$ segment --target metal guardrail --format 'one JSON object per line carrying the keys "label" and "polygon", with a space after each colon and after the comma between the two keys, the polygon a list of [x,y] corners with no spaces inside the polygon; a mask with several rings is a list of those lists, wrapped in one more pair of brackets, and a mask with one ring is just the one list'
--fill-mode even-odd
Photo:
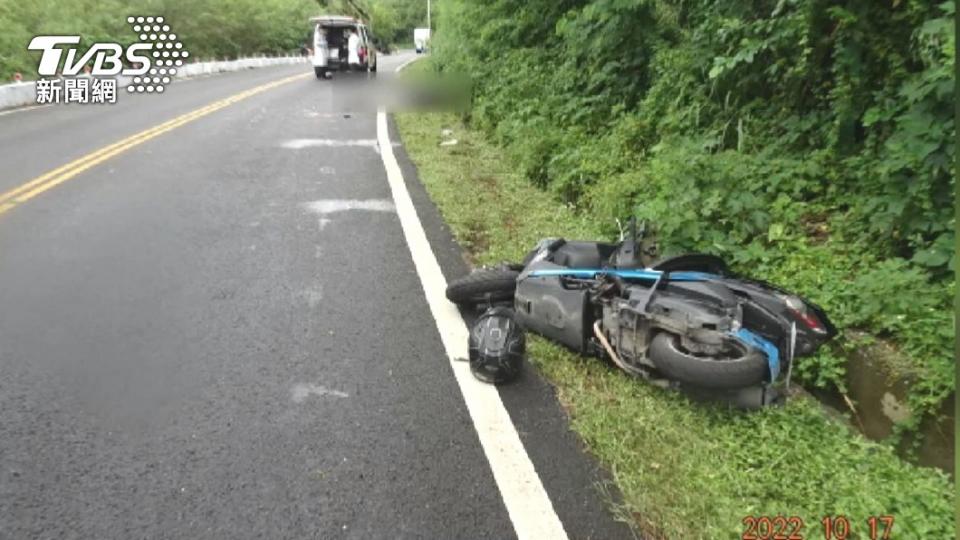
{"label": "metal guardrail", "polygon": [[[229,72],[278,65],[309,63],[309,57],[301,56],[282,56],[280,57],[255,57],[224,61],[197,62],[186,64],[177,68],[178,72],[175,79],[187,78],[223,72]],[[33,80],[0,85],[0,110],[36,104],[36,84]],[[131,77],[119,76],[117,78],[119,87],[125,87],[130,83]]]}

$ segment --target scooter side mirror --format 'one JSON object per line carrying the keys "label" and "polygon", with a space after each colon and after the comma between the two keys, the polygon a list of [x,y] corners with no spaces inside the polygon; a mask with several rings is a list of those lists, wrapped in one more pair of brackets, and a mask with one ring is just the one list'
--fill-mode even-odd
{"label": "scooter side mirror", "polygon": [[648,267],[656,262],[660,256],[660,252],[655,228],[652,223],[645,220],[642,223],[639,242],[639,247],[641,254],[641,259],[645,267]]}
{"label": "scooter side mirror", "polygon": [[645,268],[654,263],[659,258],[659,251],[652,225],[646,220],[639,220],[633,215],[628,222],[626,229],[621,226],[621,243],[614,257],[614,265],[619,268]]}

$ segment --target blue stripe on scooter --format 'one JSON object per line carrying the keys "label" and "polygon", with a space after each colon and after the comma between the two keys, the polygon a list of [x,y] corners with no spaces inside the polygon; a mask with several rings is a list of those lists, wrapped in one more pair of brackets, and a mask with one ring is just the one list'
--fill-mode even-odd
{"label": "blue stripe on scooter", "polygon": [[746,345],[759,349],[764,352],[767,357],[770,375],[770,383],[777,379],[780,370],[779,351],[777,347],[770,341],[744,328],[740,328],[737,332],[733,333],[734,336]]}
{"label": "blue stripe on scooter", "polygon": [[[651,270],[629,270],[607,269],[553,269],[533,270],[528,276],[535,277],[566,276],[590,279],[602,274],[613,275],[626,279],[656,280],[662,275],[663,271]],[[708,273],[692,271],[669,272],[669,281],[704,281],[721,278],[720,276]]]}
{"label": "blue stripe on scooter", "polygon": [[[657,280],[664,272],[653,270],[583,269],[566,269],[553,269],[533,270],[528,276],[535,277],[568,276],[591,279],[603,274],[613,274],[625,279]],[[773,343],[743,327],[733,334],[738,339],[747,345],[761,350],[767,356],[771,383],[778,377],[780,369],[779,350]],[[717,275],[708,273],[692,271],[679,271],[669,273],[669,281],[704,281],[721,278]]]}

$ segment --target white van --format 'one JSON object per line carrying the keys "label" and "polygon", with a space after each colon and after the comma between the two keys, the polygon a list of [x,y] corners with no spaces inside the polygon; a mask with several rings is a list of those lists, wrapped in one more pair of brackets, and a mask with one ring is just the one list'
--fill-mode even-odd
{"label": "white van", "polygon": [[414,38],[416,53],[419,54],[423,53],[426,49],[430,40],[431,32],[429,28],[414,28]]}
{"label": "white van", "polygon": [[325,79],[328,73],[336,71],[345,71],[349,69],[347,44],[348,38],[348,30],[352,29],[360,39],[359,57],[361,71],[377,72],[377,52],[368,29],[362,21],[351,17],[330,15],[316,17],[309,19],[314,28],[312,62],[317,79]]}

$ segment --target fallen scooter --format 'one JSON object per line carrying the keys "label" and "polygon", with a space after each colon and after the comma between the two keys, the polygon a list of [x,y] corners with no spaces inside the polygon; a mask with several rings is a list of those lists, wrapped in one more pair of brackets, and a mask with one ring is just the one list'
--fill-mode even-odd
{"label": "fallen scooter", "polygon": [[591,242],[544,239],[530,252],[522,263],[478,270],[448,285],[447,297],[460,306],[512,305],[519,325],[586,355],[606,356],[622,370],[661,386],[679,388],[695,398],[726,400],[747,409],[783,401],[777,383],[789,384],[794,358],[811,355],[837,332],[822,309],[803,298],[763,282],[735,276],[721,258],[704,254],[689,254],[657,261],[656,245],[632,219],[627,236],[618,243]]}

